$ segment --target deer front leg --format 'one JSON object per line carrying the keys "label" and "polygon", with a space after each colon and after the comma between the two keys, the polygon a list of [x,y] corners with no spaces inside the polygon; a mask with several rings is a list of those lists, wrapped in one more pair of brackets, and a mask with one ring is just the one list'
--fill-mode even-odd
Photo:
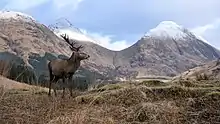
{"label": "deer front leg", "polygon": [[55,96],[56,98],[57,96],[56,87],[56,83],[55,82],[53,88]]}
{"label": "deer front leg", "polygon": [[69,76],[68,81],[69,89],[71,98],[73,94],[72,92],[72,89],[74,81],[72,81],[72,76]]}
{"label": "deer front leg", "polygon": [[[51,87],[53,87],[54,92],[55,96],[57,96],[56,87],[54,82],[51,82],[49,83],[49,93],[48,94],[49,96],[51,96]],[[53,86],[52,86],[53,85]]]}
{"label": "deer front leg", "polygon": [[65,90],[65,76],[63,79],[63,93],[62,98],[64,98]]}

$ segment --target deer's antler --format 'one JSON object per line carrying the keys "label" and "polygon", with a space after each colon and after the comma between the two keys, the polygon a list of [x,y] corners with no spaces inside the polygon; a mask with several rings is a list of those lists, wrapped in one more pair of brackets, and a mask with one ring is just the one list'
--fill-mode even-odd
{"label": "deer's antler", "polygon": [[75,42],[73,42],[71,43],[68,36],[65,34],[61,35],[60,36],[70,45],[70,49],[73,51],[77,51],[77,52],[82,48],[84,47],[81,45],[79,47],[75,47],[73,46],[77,43]]}

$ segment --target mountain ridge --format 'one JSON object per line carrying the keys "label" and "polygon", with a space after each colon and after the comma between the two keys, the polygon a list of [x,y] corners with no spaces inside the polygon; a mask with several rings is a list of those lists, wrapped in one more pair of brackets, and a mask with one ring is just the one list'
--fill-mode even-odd
{"label": "mountain ridge", "polygon": [[[82,61],[82,68],[89,70],[110,78],[134,78],[138,76],[140,77],[152,75],[153,76],[174,76],[189,69],[211,60],[219,58],[220,53],[218,50],[199,39],[191,32],[185,28],[180,28],[168,20],[166,23],[163,22],[154,29],[160,29],[159,36],[143,35],[138,41],[128,48],[118,51],[113,51],[99,45],[97,43],[73,39],[79,45],[83,45],[84,47],[83,51],[90,54],[91,58],[87,61]],[[48,57],[52,56],[56,58],[60,55],[68,57],[71,53],[66,43],[49,27],[42,24],[36,21],[17,20],[15,19],[4,21],[0,21],[1,30],[0,33],[0,45],[3,46],[1,50],[2,51],[14,52],[16,56],[21,57],[28,66],[33,66],[35,70],[41,67],[46,74],[46,61],[52,60]],[[163,34],[165,30],[171,28],[180,31],[182,35],[171,35]],[[52,53],[56,53],[56,57],[50,54]],[[83,36],[82,32],[76,32]],[[173,24],[170,28],[169,24]],[[13,44],[8,44],[9,41]],[[33,55],[33,53],[40,55]],[[181,36],[180,38],[175,36]]]}

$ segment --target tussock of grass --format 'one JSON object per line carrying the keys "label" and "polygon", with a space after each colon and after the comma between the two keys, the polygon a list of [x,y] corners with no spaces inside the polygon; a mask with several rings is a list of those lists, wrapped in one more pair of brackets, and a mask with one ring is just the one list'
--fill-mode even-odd
{"label": "tussock of grass", "polygon": [[[133,107],[132,111],[128,114],[127,121],[130,122],[140,122],[157,123],[171,123],[176,124],[180,123],[180,120],[177,119],[181,118],[181,114],[180,114],[182,110],[176,104],[175,106],[175,102],[169,101],[160,101],[158,102],[153,102],[141,103]],[[162,115],[164,116],[161,116]]]}
{"label": "tussock of grass", "polygon": [[125,88],[117,90],[111,91],[107,91],[99,93],[96,93],[96,92],[92,94],[84,95],[79,96],[76,98],[79,103],[89,103],[93,101],[93,103],[100,104],[106,103],[107,104],[119,104],[125,106],[131,106],[137,104],[141,102],[163,100],[167,99],[168,100],[176,100],[190,98],[194,98],[201,97],[207,94],[207,93],[219,90],[219,88],[213,89],[215,88],[193,88],[195,87],[189,88],[185,87],[176,85],[170,85],[172,86],[158,87],[141,87]]}

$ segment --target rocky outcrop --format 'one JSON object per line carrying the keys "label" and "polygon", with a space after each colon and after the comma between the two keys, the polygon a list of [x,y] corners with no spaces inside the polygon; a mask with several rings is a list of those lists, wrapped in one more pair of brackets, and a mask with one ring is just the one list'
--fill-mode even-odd
{"label": "rocky outcrop", "polygon": [[186,79],[203,80],[219,80],[220,78],[220,59],[216,60],[214,60],[207,63],[203,64],[199,66],[188,70],[179,75],[174,77],[173,80],[185,79],[186,81]]}

